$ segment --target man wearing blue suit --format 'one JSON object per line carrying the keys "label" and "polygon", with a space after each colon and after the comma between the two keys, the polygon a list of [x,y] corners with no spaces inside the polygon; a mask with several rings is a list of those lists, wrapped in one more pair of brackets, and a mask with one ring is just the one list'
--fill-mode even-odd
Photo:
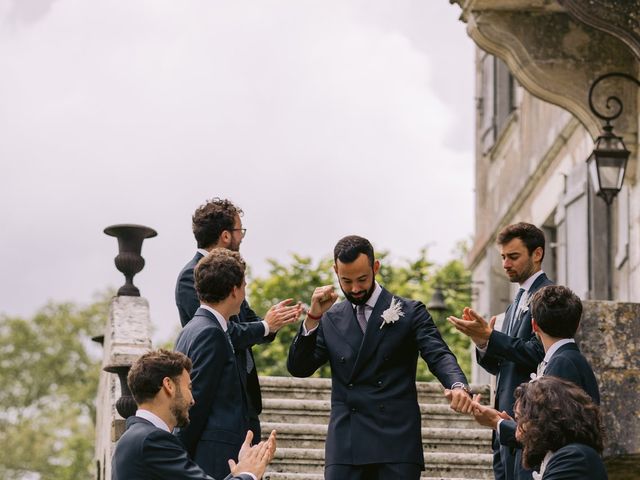
{"label": "man wearing blue suit", "polygon": [[190,424],[175,431],[192,459],[207,473],[216,478],[225,476],[229,473],[228,458],[235,458],[249,425],[248,399],[242,381],[242,376],[228,331],[230,317],[238,314],[245,297],[245,263],[237,252],[221,248],[213,250],[197,264],[194,274],[195,284],[201,303],[192,320],[183,328],[176,342],[176,350],[185,354],[193,363],[192,380],[195,403],[189,412],[191,419]]}
{"label": "man wearing blue suit", "polygon": [[[573,338],[578,328],[582,313],[582,302],[569,288],[562,286],[545,286],[532,297],[531,306],[533,330],[539,338],[545,349],[545,355],[537,370],[535,378],[543,376],[555,376],[571,382],[584,390],[596,405],[600,402],[599,388],[591,366],[581,353]],[[474,409],[474,414],[477,421],[498,431],[501,444],[510,447],[516,447],[516,422],[502,415],[498,411],[478,404]]]}
{"label": "man wearing blue suit", "polygon": [[332,380],[331,414],[325,448],[325,480],[383,480],[392,479],[417,480],[425,466],[421,438],[421,418],[415,383],[418,353],[422,356],[433,373],[446,388],[445,394],[454,410],[466,413],[472,411],[466,378],[423,304],[419,302],[395,296],[380,286],[375,280],[380,264],[369,241],[359,236],[348,236],[339,241],[334,250],[334,268],[346,300],[335,304],[337,296],[333,286],[317,287],[313,293],[307,317],[289,350],[288,369],[293,376],[307,377],[327,361],[331,364]]}
{"label": "man wearing blue suit", "polygon": [[[128,385],[138,406],[136,414],[127,419],[127,429],[118,442],[112,460],[112,480],[214,480],[189,458],[183,446],[170,431],[177,426],[183,426],[189,423],[189,408],[194,404],[190,380],[191,362],[184,354],[162,350],[145,353],[133,364],[128,375]],[[229,466],[233,473],[227,476],[224,480],[258,480],[275,453],[275,431],[268,442],[264,442],[255,447],[250,447],[251,435],[249,431],[239,454],[239,464],[230,459]]]}
{"label": "man wearing blue suit", "polygon": [[[181,323],[183,327],[193,318],[200,305],[194,282],[194,270],[199,261],[215,248],[224,248],[238,252],[246,231],[241,222],[242,210],[227,199],[214,198],[197,208],[192,217],[192,227],[198,249],[195,255],[185,266],[180,273],[176,284],[175,297]],[[248,398],[249,426],[253,432],[255,441],[259,441],[261,437],[259,415],[262,409],[262,401],[258,375],[252,350],[253,345],[272,341],[278,329],[284,325],[293,322],[298,318],[300,311],[298,306],[286,306],[287,300],[279,303],[268,311],[264,320],[256,314],[245,299],[241,304],[239,313],[231,317],[228,326],[228,332],[232,342],[240,369],[241,379]]]}
{"label": "man wearing blue suit", "polygon": [[[506,227],[499,234],[497,239],[504,269],[511,282],[518,283],[520,287],[513,303],[507,308],[501,331],[494,329],[495,316],[488,323],[476,312],[469,308],[464,309],[462,318],[449,317],[449,321],[461,332],[470,337],[476,346],[476,357],[479,364],[487,371],[496,376],[495,409],[507,412],[508,416],[513,416],[514,395],[515,388],[523,382],[528,380],[544,357],[543,346],[532,331],[531,316],[529,305],[532,296],[541,288],[552,283],[541,269],[545,251],[545,240],[543,232],[534,225],[527,223],[517,223]],[[521,449],[514,449],[501,445],[494,431],[493,447],[494,451],[493,467],[496,480],[528,480],[532,478],[532,472],[523,468],[521,462]]]}

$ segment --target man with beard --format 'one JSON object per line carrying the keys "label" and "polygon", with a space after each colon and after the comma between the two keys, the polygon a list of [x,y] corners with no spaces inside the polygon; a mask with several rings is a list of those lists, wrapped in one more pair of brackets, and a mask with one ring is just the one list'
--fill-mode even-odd
{"label": "man with beard", "polygon": [[[194,282],[194,270],[199,261],[215,248],[223,248],[238,252],[246,231],[242,224],[241,218],[243,211],[227,199],[214,198],[199,207],[192,216],[192,227],[198,249],[194,257],[185,265],[178,278],[175,291],[175,298],[183,328],[193,318],[200,305]],[[251,347],[254,345],[273,341],[275,334],[283,325],[296,321],[302,310],[298,305],[286,306],[292,300],[288,299],[281,302],[270,309],[263,320],[252,310],[247,301],[243,301],[238,314],[231,317],[228,326],[228,332],[234,347],[240,369],[242,382],[248,397],[249,426],[253,433],[255,441],[260,441],[261,433],[259,418],[262,408],[261,394],[257,371]]]}
{"label": "man with beard", "polygon": [[315,288],[306,319],[289,350],[288,371],[296,377],[308,377],[329,360],[332,373],[332,408],[325,448],[325,480],[384,480],[392,478],[417,480],[424,469],[424,458],[421,437],[421,419],[415,383],[418,353],[423,357],[430,369],[446,389],[445,393],[455,411],[469,413],[472,405],[465,376],[422,303],[393,295],[374,281],[380,266],[370,241],[358,236],[347,236],[338,242],[334,250],[335,271],[346,300],[335,304],[338,296],[332,285]]}
{"label": "man with beard", "polygon": [[[170,431],[177,426],[184,426],[189,423],[189,409],[194,402],[191,390],[190,372],[192,367],[191,361],[183,354],[160,349],[142,355],[132,366],[128,375],[128,385],[139,408],[135,415],[127,419],[127,429],[118,442],[112,460],[112,480],[149,480],[153,479],[180,480],[214,480],[189,458],[182,445]],[[268,441],[250,448],[251,435],[249,431],[239,454],[239,464],[230,459],[229,464],[234,476],[228,475],[224,480],[255,480],[261,478],[275,451],[275,431]]]}
{"label": "man with beard", "polygon": [[191,458],[208,474],[216,478],[224,477],[230,472],[227,460],[238,453],[249,425],[248,401],[242,381],[241,366],[237,361],[228,331],[231,317],[238,314],[245,299],[245,263],[237,252],[222,248],[213,250],[197,264],[194,274],[195,285],[201,303],[192,320],[183,328],[176,342],[176,350],[185,354],[193,362],[193,394],[195,402],[190,411],[191,423],[175,431],[186,448]]}
{"label": "man with beard", "polygon": [[[476,312],[468,307],[464,309],[462,318],[449,317],[449,321],[461,332],[471,338],[475,345],[477,361],[485,370],[496,376],[495,409],[500,412],[504,411],[513,418],[514,392],[517,386],[530,379],[530,374],[536,372],[538,365],[544,358],[545,354],[543,346],[532,330],[531,313],[529,307],[529,303],[533,295],[541,288],[552,283],[540,268],[544,256],[545,240],[543,232],[534,225],[527,223],[518,223],[506,227],[499,234],[497,239],[504,269],[511,282],[518,283],[520,287],[512,304],[507,308],[501,331],[494,329],[495,316],[488,322]],[[532,478],[532,471],[523,468],[521,460],[522,450],[501,445],[494,430],[493,440],[494,458],[493,467],[496,480],[527,480]]]}

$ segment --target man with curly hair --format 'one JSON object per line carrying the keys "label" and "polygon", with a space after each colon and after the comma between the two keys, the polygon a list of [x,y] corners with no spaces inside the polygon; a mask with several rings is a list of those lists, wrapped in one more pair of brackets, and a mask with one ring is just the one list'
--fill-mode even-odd
{"label": "man with curly hair", "polygon": [[[192,226],[197,245],[197,252],[181,271],[176,284],[175,297],[181,323],[183,327],[192,319],[201,305],[194,284],[194,270],[199,261],[215,248],[222,248],[238,252],[246,231],[242,224],[241,218],[243,211],[227,199],[213,198],[197,208],[192,217]],[[281,302],[270,309],[263,320],[252,310],[246,300],[242,302],[239,313],[230,317],[229,332],[241,370],[242,382],[248,397],[250,427],[254,434],[254,440],[259,442],[261,435],[259,418],[262,408],[262,402],[258,375],[252,350],[253,345],[274,341],[275,334],[283,325],[296,321],[300,313],[299,306],[287,306],[290,299]]]}
{"label": "man with curly hair", "polygon": [[242,380],[242,366],[237,363],[234,347],[229,334],[231,317],[238,314],[245,299],[245,263],[238,252],[222,248],[214,249],[198,262],[194,273],[195,285],[201,303],[193,318],[182,330],[176,342],[176,350],[185,354],[193,362],[192,379],[194,403],[189,411],[190,423],[175,431],[193,460],[206,472],[214,478],[223,478],[230,472],[228,458],[236,458],[249,425],[248,400]]}
{"label": "man with curly hair", "polygon": [[600,409],[583,390],[571,382],[555,377],[546,375],[529,383],[524,383],[515,390],[515,415],[518,422],[516,437],[523,446],[523,463],[526,467],[539,469],[539,474],[535,474],[534,478],[544,480],[607,480],[608,476],[601,455],[603,448],[603,427]]}

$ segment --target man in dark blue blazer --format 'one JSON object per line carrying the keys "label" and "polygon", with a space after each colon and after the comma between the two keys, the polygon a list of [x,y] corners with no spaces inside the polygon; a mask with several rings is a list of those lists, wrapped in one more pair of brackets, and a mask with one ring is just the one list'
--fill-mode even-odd
{"label": "man in dark blue blazer", "polygon": [[[533,330],[543,344],[545,355],[533,378],[544,376],[555,376],[572,382],[586,392],[597,405],[600,401],[599,388],[591,366],[581,352],[573,339],[578,329],[582,313],[582,301],[568,287],[551,285],[544,287],[534,295],[530,304]],[[515,421],[507,418],[495,410],[478,404],[474,409],[474,415],[477,421],[498,431],[500,443],[508,447],[518,447],[515,436],[517,425]]]}
{"label": "man in dark blue blazer", "polygon": [[380,286],[374,279],[381,264],[375,259],[373,248],[368,240],[357,236],[349,236],[340,240],[334,249],[335,271],[346,300],[335,304],[337,297],[333,286],[317,287],[313,293],[307,317],[289,350],[288,369],[293,376],[308,377],[327,361],[331,364],[332,380],[331,414],[325,448],[325,480],[355,480],[418,479],[425,466],[421,438],[421,419],[415,383],[418,353],[426,361],[430,369],[444,386],[452,408],[461,412],[470,412],[471,401],[465,376],[422,303],[395,296]]}
{"label": "man in dark blue blazer", "polygon": [[[128,385],[139,408],[134,416],[127,418],[127,429],[118,442],[112,460],[112,480],[214,480],[189,458],[180,441],[170,433],[174,427],[186,425],[189,421],[189,407],[193,405],[190,376],[192,363],[184,354],[163,350],[145,353],[133,364],[128,376]],[[252,433],[248,432],[239,454],[239,464],[230,459],[229,466],[233,473],[227,476],[224,480],[255,480],[261,477],[275,450],[275,432],[268,441],[252,448],[250,444]]]}
{"label": "man in dark blue blazer", "polygon": [[[215,248],[224,248],[238,252],[246,231],[241,222],[242,210],[228,200],[215,198],[198,207],[192,218],[192,226],[198,249],[195,255],[185,266],[180,273],[176,283],[175,298],[183,328],[193,318],[200,305],[194,282],[194,269],[200,260]],[[249,425],[254,434],[254,440],[259,442],[261,435],[259,418],[262,408],[261,393],[255,361],[251,347],[254,345],[273,341],[277,330],[286,324],[296,320],[300,312],[298,306],[286,306],[286,300],[271,308],[263,320],[253,311],[246,300],[242,302],[239,315],[233,315],[230,319],[228,331],[234,347],[240,369],[242,383],[247,393],[249,414]]]}
{"label": "man in dark blue blazer", "polygon": [[245,263],[237,252],[222,248],[213,250],[199,262],[194,272],[195,284],[201,303],[193,319],[183,328],[176,342],[176,349],[189,357],[193,363],[192,380],[195,403],[190,410],[191,423],[176,432],[191,457],[205,472],[214,477],[225,477],[229,472],[227,459],[235,457],[243,441],[244,434],[249,427],[248,403],[241,372],[228,331],[230,317],[237,315],[245,296]]}
{"label": "man in dark blue blazer", "polygon": [[[532,330],[529,302],[535,292],[541,288],[552,283],[542,271],[541,266],[544,257],[545,241],[543,232],[534,225],[526,223],[519,223],[508,226],[499,233],[497,240],[500,250],[504,269],[511,282],[518,283],[520,287],[513,303],[507,308],[501,331],[493,328],[495,324],[495,316],[488,323],[476,312],[469,308],[464,309],[462,318],[449,317],[449,321],[461,332],[470,337],[476,346],[476,357],[479,364],[487,371],[496,376],[495,407],[498,411],[504,411],[513,417],[514,394],[515,388],[523,382],[528,380],[544,356],[544,349]],[[496,480],[531,480],[531,471],[523,468],[520,461],[521,451],[508,448],[500,444],[499,439],[494,435],[493,443],[494,455],[493,467]]]}

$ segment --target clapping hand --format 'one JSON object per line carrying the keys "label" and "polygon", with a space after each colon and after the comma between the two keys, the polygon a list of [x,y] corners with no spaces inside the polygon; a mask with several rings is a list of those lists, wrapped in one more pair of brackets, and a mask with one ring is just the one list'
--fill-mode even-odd
{"label": "clapping hand", "polygon": [[303,310],[301,303],[298,303],[294,305],[289,305],[293,300],[290,298],[282,301],[270,308],[265,316],[265,320],[269,326],[269,333],[276,333],[282,326],[296,322]]}
{"label": "clapping hand", "polygon": [[228,460],[229,466],[232,474],[237,475],[242,472],[248,472],[254,474],[258,479],[262,478],[267,466],[273,458],[276,450],[276,434],[275,430],[271,432],[269,439],[261,442],[255,446],[251,446],[251,442],[253,438],[253,432],[249,430],[238,454],[238,464],[232,459]]}
{"label": "clapping hand", "polygon": [[464,307],[462,318],[458,318],[453,316],[448,317],[447,319],[458,331],[471,338],[475,345],[483,345],[487,343],[492,331],[494,328],[496,320],[495,316],[488,322],[480,315],[469,307]]}

